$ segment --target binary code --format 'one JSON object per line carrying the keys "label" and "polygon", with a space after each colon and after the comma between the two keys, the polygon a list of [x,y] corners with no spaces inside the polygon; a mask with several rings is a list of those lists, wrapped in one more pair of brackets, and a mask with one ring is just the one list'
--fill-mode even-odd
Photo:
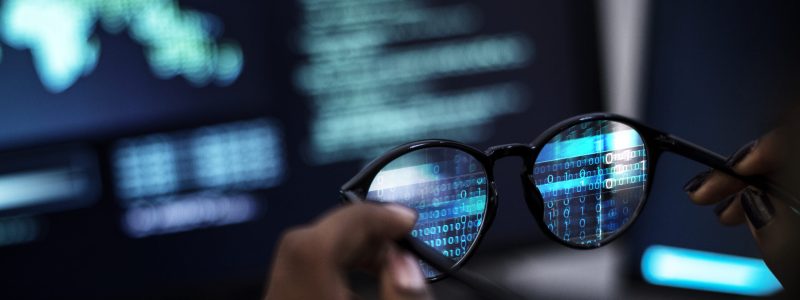
{"label": "binary code", "polygon": [[[416,151],[405,155],[395,160],[381,170],[370,186],[367,199],[375,201],[399,203],[415,209],[418,213],[418,220],[411,232],[412,236],[427,244],[455,262],[459,261],[470,249],[478,237],[485,213],[487,202],[487,175],[482,165],[470,155],[459,150],[448,148],[431,148]],[[423,271],[427,277],[433,277],[440,273],[423,263]]]}
{"label": "binary code", "polygon": [[606,239],[610,238],[620,229],[632,221],[644,197],[647,178],[647,155],[645,146],[639,134],[633,129],[621,123],[602,120],[581,123],[569,128],[555,137],[544,146],[537,157],[533,173],[535,183],[544,201],[544,222],[550,232],[560,239],[571,244],[590,246],[598,246]]}

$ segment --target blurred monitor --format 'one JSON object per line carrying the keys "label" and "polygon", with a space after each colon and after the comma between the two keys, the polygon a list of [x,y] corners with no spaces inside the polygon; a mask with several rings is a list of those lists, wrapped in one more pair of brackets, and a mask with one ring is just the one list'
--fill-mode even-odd
{"label": "blurred monitor", "polygon": [[[723,155],[732,155],[738,148],[770,131],[786,118],[788,109],[798,104],[797,80],[800,76],[800,41],[797,37],[798,19],[790,12],[797,11],[797,2],[783,1],[731,1],[724,9],[711,3],[701,4],[691,1],[653,1],[650,10],[650,25],[648,39],[648,76],[644,96],[648,100],[644,117],[650,125],[684,138]],[[747,224],[732,227],[720,225],[712,207],[700,207],[692,203],[681,188],[692,176],[708,168],[672,154],[661,157],[647,206],[627,235],[630,273],[643,273],[647,282],[685,288],[745,295],[769,295],[777,290],[763,281],[772,277],[769,273],[726,284],[719,284],[737,272],[714,274],[720,267],[709,268],[707,264],[674,261],[660,269],[649,263],[661,252],[691,258],[695,252],[683,252],[659,245],[760,259],[761,254]],[[661,282],[652,274],[671,270],[673,278],[684,282]],[[709,262],[737,266],[729,257],[710,257]],[[680,271],[714,278],[719,281],[704,282],[702,278],[680,277]],[[677,23],[693,28],[691,33],[678,27]],[[768,271],[762,262],[758,271]]]}
{"label": "blurred monitor", "polygon": [[[418,138],[449,138],[484,148],[495,144],[532,141],[541,131],[563,118],[601,109],[594,16],[591,2],[535,1],[310,0],[241,2],[156,0],[0,0],[0,277],[2,298],[70,298],[84,296],[101,298],[259,296],[278,234],[288,227],[303,223],[337,205],[338,188],[370,160],[389,148]],[[506,190],[487,247],[504,247],[543,240],[526,207],[518,183],[519,165],[510,163],[497,166],[512,170],[496,179]]]}

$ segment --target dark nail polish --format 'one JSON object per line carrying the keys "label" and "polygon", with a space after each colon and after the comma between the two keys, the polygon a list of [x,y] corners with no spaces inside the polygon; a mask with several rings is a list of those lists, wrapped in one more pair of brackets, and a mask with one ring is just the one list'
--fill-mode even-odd
{"label": "dark nail polish", "polygon": [[768,195],[759,190],[757,190],[751,187],[747,187],[741,194],[741,201],[743,209],[748,219],[755,229],[759,229],[770,222],[774,214],[774,208],[772,205]]}
{"label": "dark nail polish", "polygon": [[685,184],[683,188],[687,193],[691,193],[695,191],[704,183],[707,178],[711,173],[711,171],[709,170],[698,174],[691,179]]}
{"label": "dark nail polish", "polygon": [[722,212],[726,210],[737,198],[738,197],[738,193],[729,196],[715,206],[713,212],[718,216],[720,216]]}
{"label": "dark nail polish", "polygon": [[739,163],[743,159],[748,155],[757,144],[757,140],[752,140],[754,141],[749,142],[740,148],[733,154],[727,159],[726,164],[728,167],[732,167]]}

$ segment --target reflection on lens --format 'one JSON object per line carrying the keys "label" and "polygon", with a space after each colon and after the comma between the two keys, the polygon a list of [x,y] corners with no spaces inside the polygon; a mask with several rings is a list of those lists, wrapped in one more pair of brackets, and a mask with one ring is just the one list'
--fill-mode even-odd
{"label": "reflection on lens", "polygon": [[644,198],[647,176],[647,155],[645,146],[639,133],[627,125],[614,121],[600,120],[584,122],[569,128],[558,134],[543,147],[536,159],[533,176],[536,185],[544,200],[544,222],[552,233],[565,242],[576,245],[597,247],[634,219]]}
{"label": "reflection on lens", "polygon": [[[481,163],[472,156],[460,150],[452,148],[426,148],[403,155],[391,162],[380,171],[371,184],[367,196],[367,200],[398,203],[416,209],[418,213],[418,220],[412,231],[411,235],[437,250],[445,256],[451,258],[455,264],[465,255],[475,242],[483,222],[487,203],[487,175]],[[435,277],[441,273],[426,264],[422,263],[422,269],[427,278]]]}

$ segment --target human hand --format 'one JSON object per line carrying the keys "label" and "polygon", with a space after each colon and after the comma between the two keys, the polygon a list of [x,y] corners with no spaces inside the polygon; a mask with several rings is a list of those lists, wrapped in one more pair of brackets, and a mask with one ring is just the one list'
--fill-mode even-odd
{"label": "human hand", "polygon": [[[717,204],[714,210],[723,225],[736,225],[746,222],[761,251],[766,264],[782,284],[785,290],[791,294],[797,294],[800,281],[800,230],[800,216],[793,212],[783,199],[778,199],[776,195],[767,194],[719,171],[701,173],[687,183],[685,189],[693,201],[698,204]],[[791,148],[786,138],[788,134],[786,130],[777,130],[766,135],[756,142],[748,143],[728,159],[728,163],[737,173],[745,176],[758,175],[772,179],[786,187],[795,188],[800,187],[800,180],[786,170],[798,170],[787,158]]]}
{"label": "human hand", "polygon": [[287,299],[351,299],[352,295],[347,279],[348,272],[358,268],[376,273],[380,278],[380,299],[389,300],[414,299],[431,299],[426,281],[416,259],[412,255],[397,247],[394,241],[400,239],[412,229],[416,221],[416,214],[413,210],[397,205],[384,205],[357,203],[336,209],[323,216],[313,224],[287,231],[278,245],[267,290],[266,300]]}

